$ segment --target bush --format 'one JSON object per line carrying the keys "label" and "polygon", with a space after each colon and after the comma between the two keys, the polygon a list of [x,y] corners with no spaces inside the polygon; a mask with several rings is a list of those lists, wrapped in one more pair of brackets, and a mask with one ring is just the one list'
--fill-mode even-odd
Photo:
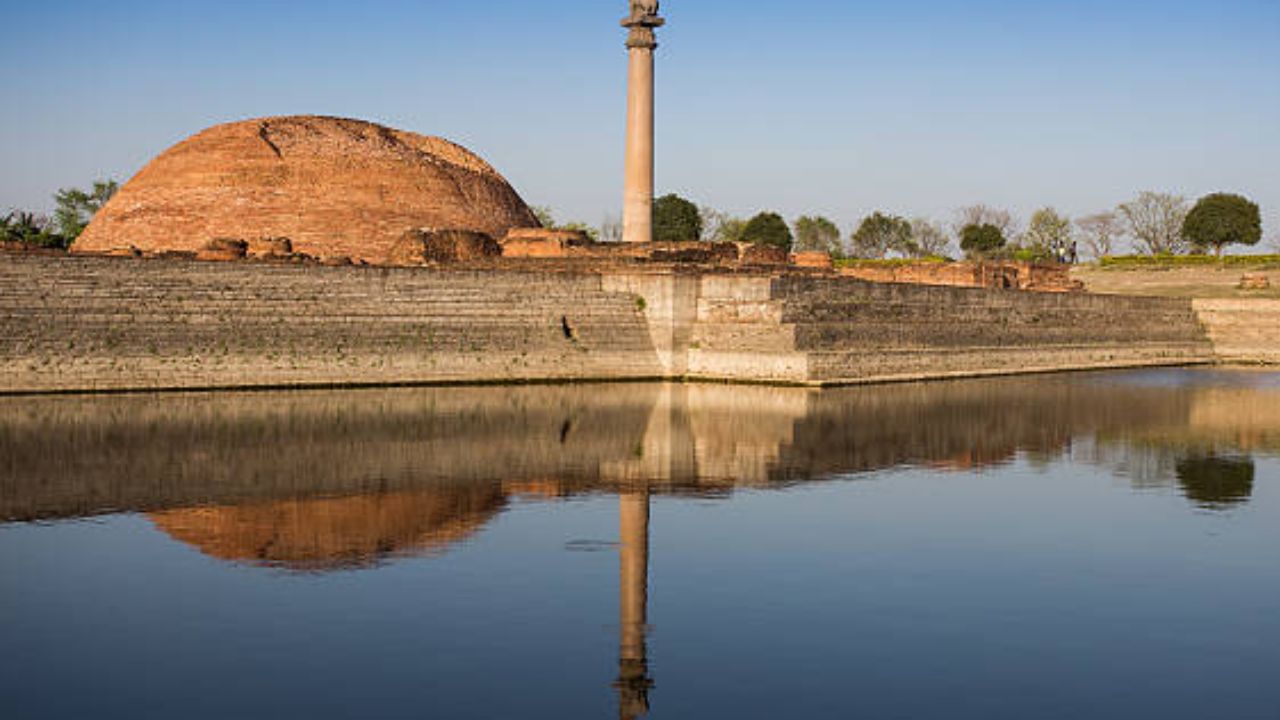
{"label": "bush", "polygon": [[668,194],[659,198],[654,202],[652,210],[652,224],[653,240],[659,242],[698,241],[702,234],[702,220],[698,207],[693,203],[675,194]]}
{"label": "bush", "polygon": [[779,247],[789,251],[793,242],[792,234],[787,224],[779,214],[771,212],[761,212],[749,220],[742,232],[742,241],[751,243]]}
{"label": "bush", "polygon": [[1099,259],[1099,265],[1104,268],[1119,269],[1165,269],[1181,267],[1252,267],[1280,265],[1280,255],[1236,255],[1216,257],[1205,255],[1182,255],[1162,254],[1156,255],[1107,256]]}

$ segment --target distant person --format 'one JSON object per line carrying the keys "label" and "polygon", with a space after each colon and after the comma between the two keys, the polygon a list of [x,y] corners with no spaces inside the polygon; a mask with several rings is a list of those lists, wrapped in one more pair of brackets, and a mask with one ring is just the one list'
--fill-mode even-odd
{"label": "distant person", "polygon": [[1073,240],[1070,247],[1069,260],[1070,258],[1070,264],[1074,265],[1078,263],[1078,241]]}

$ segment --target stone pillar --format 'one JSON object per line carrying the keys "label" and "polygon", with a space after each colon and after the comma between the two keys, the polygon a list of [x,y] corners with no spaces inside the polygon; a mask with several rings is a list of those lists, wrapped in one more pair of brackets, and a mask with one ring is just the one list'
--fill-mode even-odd
{"label": "stone pillar", "polygon": [[659,0],[631,0],[631,15],[622,21],[622,25],[630,30],[627,42],[629,57],[627,122],[623,217],[623,242],[652,242],[652,209],[654,189],[654,52],[657,47],[655,29],[666,23],[658,14]]}
{"label": "stone pillar", "polygon": [[614,685],[619,694],[619,717],[628,720],[647,714],[649,709],[648,692],[654,684],[648,676],[646,643],[647,625],[647,589],[649,534],[649,494],[647,487],[625,492],[620,495],[620,625],[619,676]]}

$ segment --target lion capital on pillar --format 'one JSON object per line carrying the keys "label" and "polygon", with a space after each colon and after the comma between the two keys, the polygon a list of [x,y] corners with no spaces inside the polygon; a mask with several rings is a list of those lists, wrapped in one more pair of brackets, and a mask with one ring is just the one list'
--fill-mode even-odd
{"label": "lion capital on pillar", "polygon": [[626,44],[628,48],[636,48],[653,49],[657,47],[657,43],[654,29],[665,25],[665,20],[658,15],[659,9],[659,0],[632,0],[630,4],[631,12],[629,16],[621,21],[621,25],[630,29],[630,33]]}

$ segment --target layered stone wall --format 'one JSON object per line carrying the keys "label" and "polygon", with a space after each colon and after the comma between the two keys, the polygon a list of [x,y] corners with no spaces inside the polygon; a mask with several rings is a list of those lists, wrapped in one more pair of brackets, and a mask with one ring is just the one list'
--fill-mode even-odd
{"label": "layered stone wall", "polygon": [[834,384],[998,373],[1211,362],[1214,353],[1189,301],[885,284],[777,271],[682,272],[677,269],[433,269],[310,266],[9,254],[0,256],[0,392],[646,379],[662,378],[809,384]]}
{"label": "layered stone wall", "polygon": [[603,291],[600,276],[511,272],[441,272],[407,269],[213,263],[173,260],[5,255],[0,260],[0,391],[96,390],[544,380],[651,378],[662,376],[643,311],[633,295]]}
{"label": "layered stone wall", "polygon": [[985,289],[872,283],[840,278],[788,275],[750,279],[709,276],[702,278],[696,324],[689,347],[688,376],[747,381],[791,381],[820,384],[835,384],[1059,370],[1201,363],[1213,360],[1212,348],[1189,302],[1169,299],[994,291]]}
{"label": "layered stone wall", "polygon": [[1237,363],[1280,364],[1280,300],[1256,299],[1195,299],[1194,304],[1195,310],[1208,331],[1218,355],[1223,361]]}

